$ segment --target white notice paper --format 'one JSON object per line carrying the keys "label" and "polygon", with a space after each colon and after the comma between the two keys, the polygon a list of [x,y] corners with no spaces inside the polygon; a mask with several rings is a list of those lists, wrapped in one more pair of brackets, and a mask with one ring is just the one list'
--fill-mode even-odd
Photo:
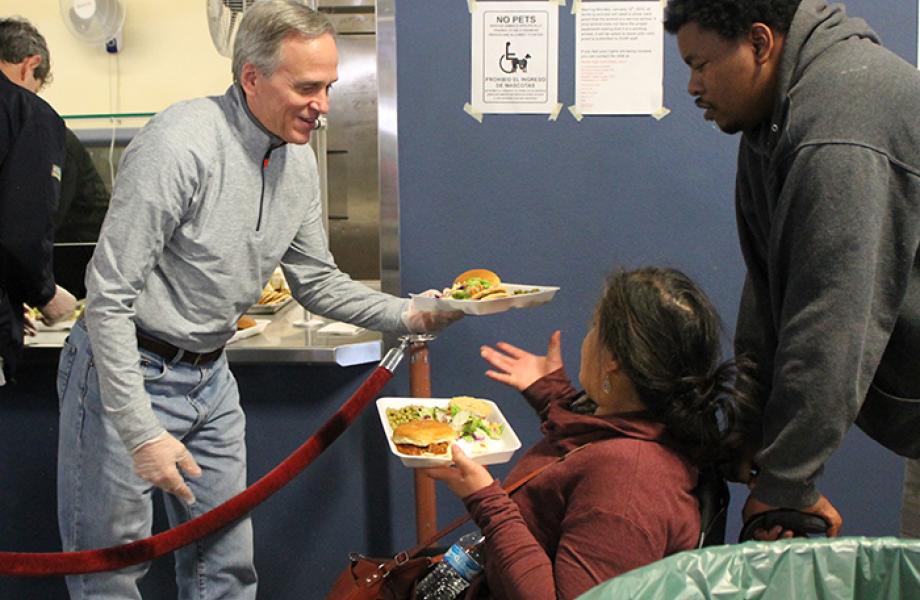
{"label": "white notice paper", "polygon": [[656,1],[624,1],[582,2],[576,20],[576,107],[581,114],[652,114],[662,110],[663,103],[663,3]]}
{"label": "white notice paper", "polygon": [[501,2],[479,1],[472,12],[471,103],[473,109],[481,113],[516,113],[549,114],[556,109],[558,94],[558,15],[559,5],[545,1]]}

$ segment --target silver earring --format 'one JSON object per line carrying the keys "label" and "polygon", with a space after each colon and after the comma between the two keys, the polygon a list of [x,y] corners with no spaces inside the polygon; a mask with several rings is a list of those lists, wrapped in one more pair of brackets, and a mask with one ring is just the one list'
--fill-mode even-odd
{"label": "silver earring", "polygon": [[605,377],[602,384],[602,390],[604,394],[608,394],[610,391],[610,384],[609,380]]}

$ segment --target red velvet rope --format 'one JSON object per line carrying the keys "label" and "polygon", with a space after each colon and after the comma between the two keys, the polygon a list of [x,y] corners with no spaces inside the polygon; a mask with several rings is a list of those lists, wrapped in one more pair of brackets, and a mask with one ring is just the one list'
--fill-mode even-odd
{"label": "red velvet rope", "polygon": [[47,577],[115,570],[157,558],[214,532],[241,518],[289,482],[302,471],[334,441],[355,419],[392,377],[392,372],[380,366],[319,430],[282,462],[255,483],[239,494],[211,510],[174,528],[142,540],[119,546],[75,552],[39,553],[0,552],[0,575],[27,577]]}

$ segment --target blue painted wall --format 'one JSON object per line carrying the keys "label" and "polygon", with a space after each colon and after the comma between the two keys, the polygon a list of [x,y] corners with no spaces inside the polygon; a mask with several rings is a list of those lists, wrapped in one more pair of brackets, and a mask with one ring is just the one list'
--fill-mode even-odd
{"label": "blue painted wall", "polygon": [[[732,199],[736,138],[725,136],[705,123],[685,92],[686,72],[671,37],[665,39],[665,103],[673,112],[661,122],[639,117],[589,117],[579,124],[565,111],[555,124],[540,116],[487,115],[481,125],[461,111],[469,96],[469,16],[464,1],[401,0],[397,1],[400,168],[403,290],[413,291],[446,285],[455,274],[472,266],[490,266],[512,282],[559,285],[563,288],[551,305],[489,317],[464,319],[431,345],[433,395],[476,394],[498,401],[526,446],[537,439],[537,421],[516,394],[484,377],[479,345],[504,340],[539,351],[554,328],[562,329],[565,361],[577,375],[578,349],[605,274],[616,265],[664,264],[681,268],[700,282],[720,308],[730,334],[743,273],[735,235]],[[414,543],[412,474],[387,452],[375,413],[369,412],[305,473],[254,512],[257,564],[261,578],[260,598],[276,600],[321,598],[351,550],[388,554]],[[57,422],[53,357],[35,352],[22,373],[22,386],[0,390],[0,550],[42,551],[58,549],[54,493]],[[356,389],[371,367],[329,368],[266,365],[235,368],[248,418],[251,481],[265,474],[300,444]],[[847,535],[887,535],[896,534],[902,463],[854,430],[830,463],[820,486],[844,514]],[[912,0],[887,1],[851,0],[850,13],[866,17],[890,48],[913,63],[916,56],[917,4]],[[560,11],[560,99],[568,105],[574,101],[574,18],[566,7]],[[61,580],[0,579],[0,598],[67,598]],[[144,584],[145,599],[175,598],[169,558],[158,560]],[[460,513],[460,503],[445,491],[438,496],[441,523]],[[384,395],[408,396],[407,368],[404,364]],[[738,533],[737,515],[745,491],[735,488],[730,537]],[[493,469],[500,477],[506,466]]]}
{"label": "blue painted wall", "polygon": [[[518,396],[481,375],[487,366],[478,356],[478,345],[504,339],[532,350],[542,350],[552,329],[562,328],[564,355],[571,375],[577,375],[579,347],[605,274],[614,267],[663,264],[680,268],[697,280],[716,302],[730,334],[736,315],[743,270],[734,224],[733,197],[737,136],[726,136],[706,123],[686,92],[688,72],[670,35],[665,40],[665,104],[673,112],[659,123],[650,117],[587,117],[579,123],[565,110],[554,124],[537,115],[485,115],[482,125],[463,112],[463,103],[469,100],[469,16],[465,2],[397,1],[400,182],[403,281],[405,291],[443,285],[465,268],[488,265],[510,282],[560,285],[562,289],[551,305],[497,316],[465,319],[432,345],[435,394],[476,393],[498,400],[526,444],[537,439],[536,423]],[[897,534],[902,462],[854,430],[830,463],[819,485],[844,514],[846,534],[884,535]],[[869,0],[850,0],[848,13],[866,18],[889,48],[914,64],[917,52],[917,2],[903,0],[880,3]],[[560,10],[560,101],[574,104],[574,18],[568,7]],[[736,487],[729,536],[737,535],[739,510],[746,491]],[[440,501],[444,518],[459,512],[458,502],[445,491]]]}

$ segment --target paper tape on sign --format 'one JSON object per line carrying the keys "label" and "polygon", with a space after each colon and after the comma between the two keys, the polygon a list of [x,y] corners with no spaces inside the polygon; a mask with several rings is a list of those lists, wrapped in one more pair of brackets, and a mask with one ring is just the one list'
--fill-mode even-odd
{"label": "paper tape on sign", "polygon": [[548,118],[549,121],[556,121],[561,111],[564,106],[562,103],[558,103]]}
{"label": "paper tape on sign", "polygon": [[483,113],[476,111],[470,103],[465,103],[463,108],[464,112],[465,112],[480,123],[484,122],[483,121]]}
{"label": "paper tape on sign", "polygon": [[651,113],[652,117],[659,121],[671,113],[671,110],[663,106],[657,110]]}

